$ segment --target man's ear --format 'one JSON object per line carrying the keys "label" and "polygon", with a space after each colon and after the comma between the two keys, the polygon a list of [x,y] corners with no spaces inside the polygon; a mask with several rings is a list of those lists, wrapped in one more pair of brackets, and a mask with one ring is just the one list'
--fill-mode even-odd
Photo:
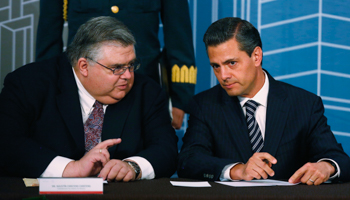
{"label": "man's ear", "polygon": [[88,75],[88,62],[86,58],[79,58],[78,62],[77,60],[77,64],[78,74],[79,72],[82,76],[87,77]]}
{"label": "man's ear", "polygon": [[256,67],[261,66],[262,59],[263,53],[261,47],[257,46],[256,48],[255,46],[254,52],[253,50],[252,56],[254,60],[255,64]]}

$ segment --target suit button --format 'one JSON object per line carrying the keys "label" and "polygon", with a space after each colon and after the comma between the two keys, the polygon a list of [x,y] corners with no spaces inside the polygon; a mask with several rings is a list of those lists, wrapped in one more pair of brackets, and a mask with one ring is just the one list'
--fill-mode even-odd
{"label": "suit button", "polygon": [[112,12],[116,14],[117,13],[119,12],[119,7],[117,6],[112,6],[111,9]]}

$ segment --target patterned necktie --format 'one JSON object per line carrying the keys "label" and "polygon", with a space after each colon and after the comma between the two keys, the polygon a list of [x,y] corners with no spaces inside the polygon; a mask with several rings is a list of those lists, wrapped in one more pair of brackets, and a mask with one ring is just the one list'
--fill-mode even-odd
{"label": "patterned necktie", "polygon": [[87,152],[89,151],[99,143],[101,137],[103,122],[104,117],[103,106],[101,103],[96,100],[95,105],[94,103],[94,108],[88,119],[86,121],[84,125],[85,137],[85,151]]}
{"label": "patterned necktie", "polygon": [[254,116],[256,109],[257,108],[259,104],[256,102],[252,100],[248,100],[245,104],[246,110],[246,117],[248,128],[249,135],[250,141],[252,145],[252,149],[254,153],[256,152],[260,152],[260,151],[263,147],[263,140],[261,132],[258,124]]}

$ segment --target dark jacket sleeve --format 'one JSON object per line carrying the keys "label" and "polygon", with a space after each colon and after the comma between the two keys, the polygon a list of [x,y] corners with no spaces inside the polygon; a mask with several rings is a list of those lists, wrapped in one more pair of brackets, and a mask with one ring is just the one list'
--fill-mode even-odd
{"label": "dark jacket sleeve", "polygon": [[[4,153],[0,154],[0,159],[7,162],[1,162],[0,167],[1,170],[0,175],[12,176],[31,177],[38,178],[57,154],[45,145],[42,145],[38,142],[40,138],[35,139],[31,131],[36,120],[41,120],[38,106],[42,100],[38,97],[42,91],[36,90],[37,91],[30,90],[30,87],[26,87],[26,85],[31,84],[28,79],[23,79],[23,76],[17,76],[17,73],[9,73],[5,79],[4,87],[0,95],[0,114],[1,134],[0,148]],[[33,99],[37,99],[36,103]],[[34,98],[35,95],[38,98]]]}
{"label": "dark jacket sleeve", "polygon": [[36,47],[36,61],[41,61],[53,57],[58,56],[63,50],[63,45],[62,34],[64,21],[63,16],[63,0],[40,0],[40,13],[38,26],[37,30]]}
{"label": "dark jacket sleeve", "polygon": [[155,173],[156,178],[165,177],[169,177],[175,173],[176,169],[178,152],[177,145],[177,137],[174,130],[171,125],[171,121],[167,102],[167,98],[165,93],[158,84],[149,78],[135,73],[135,82],[133,88],[125,98],[123,99],[124,103],[131,102],[131,107],[123,129],[123,133],[121,137],[123,141],[119,146],[115,155],[119,156],[123,159],[132,156],[139,156],[144,158],[151,163]]}
{"label": "dark jacket sleeve", "polygon": [[329,125],[327,125],[327,119],[324,115],[324,109],[323,104],[321,98],[318,97],[312,106],[312,110],[311,115],[309,119],[309,135],[307,141],[309,147],[309,151],[308,151],[311,162],[316,162],[324,158],[328,158],[333,160],[338,163],[340,170],[340,177],[335,179],[334,181],[343,181],[345,182],[350,181],[350,173],[348,169],[350,168],[350,159],[348,155],[344,151],[341,145],[336,140],[331,130]]}
{"label": "dark jacket sleeve", "polygon": [[171,0],[163,0],[161,8],[161,18],[163,25],[164,38],[163,59],[164,63],[167,68],[169,89],[169,93],[172,101],[172,106],[187,111],[187,105],[191,97],[193,96],[196,82],[197,68],[195,65],[195,61],[193,44],[191,23],[190,19],[188,2],[185,0],[179,0],[175,1]]}
{"label": "dark jacket sleeve", "polygon": [[151,164],[155,172],[156,178],[165,177],[170,177],[176,170],[178,150],[177,147],[177,138],[174,130],[172,127],[165,94],[161,89],[158,94],[154,94],[154,97],[152,105],[146,111],[144,118],[144,129],[145,133],[144,140],[144,149],[140,151],[137,155],[143,157],[148,160]]}
{"label": "dark jacket sleeve", "polygon": [[232,159],[220,157],[216,155],[215,151],[217,143],[216,139],[207,120],[207,117],[210,118],[207,111],[203,111],[203,107],[207,107],[200,103],[194,100],[191,100],[189,105],[190,111],[190,115],[187,132],[184,136],[183,141],[183,145],[181,151],[179,155],[178,172],[179,177],[188,178],[199,179],[213,181],[219,180],[222,171],[226,165],[234,163],[240,161],[240,160],[232,158]]}

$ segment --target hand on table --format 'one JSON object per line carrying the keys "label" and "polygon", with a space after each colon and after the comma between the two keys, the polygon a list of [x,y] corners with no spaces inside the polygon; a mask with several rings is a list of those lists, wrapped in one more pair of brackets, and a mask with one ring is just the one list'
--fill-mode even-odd
{"label": "hand on table", "polygon": [[236,180],[246,180],[248,181],[254,179],[267,179],[269,175],[270,177],[274,176],[274,171],[271,169],[272,165],[277,163],[277,160],[272,156],[268,153],[264,153],[258,152],[260,153],[254,153],[254,155],[250,158],[246,164],[238,164],[231,168],[230,173],[230,175],[231,179]]}
{"label": "hand on table", "polygon": [[136,180],[140,178],[141,177],[141,173],[140,172],[139,177],[136,177],[136,174],[134,169],[126,162],[120,160],[114,159],[112,159],[104,166],[100,173],[98,177],[102,177],[105,180],[111,181],[115,180],[118,181],[122,181],[127,182]]}
{"label": "hand on table", "polygon": [[69,162],[63,172],[62,177],[87,177],[97,175],[101,170],[107,163],[109,161],[110,157],[108,150],[108,148],[109,148],[122,142],[120,138],[117,139],[112,139],[106,140],[102,142],[97,145],[83,156],[80,160],[74,161]]}
{"label": "hand on table", "polygon": [[290,183],[300,183],[298,182],[304,183],[308,185],[319,185],[324,182],[328,180],[331,175],[335,173],[335,169],[330,163],[323,161],[315,163],[307,163],[299,169],[293,174],[289,180]]}

